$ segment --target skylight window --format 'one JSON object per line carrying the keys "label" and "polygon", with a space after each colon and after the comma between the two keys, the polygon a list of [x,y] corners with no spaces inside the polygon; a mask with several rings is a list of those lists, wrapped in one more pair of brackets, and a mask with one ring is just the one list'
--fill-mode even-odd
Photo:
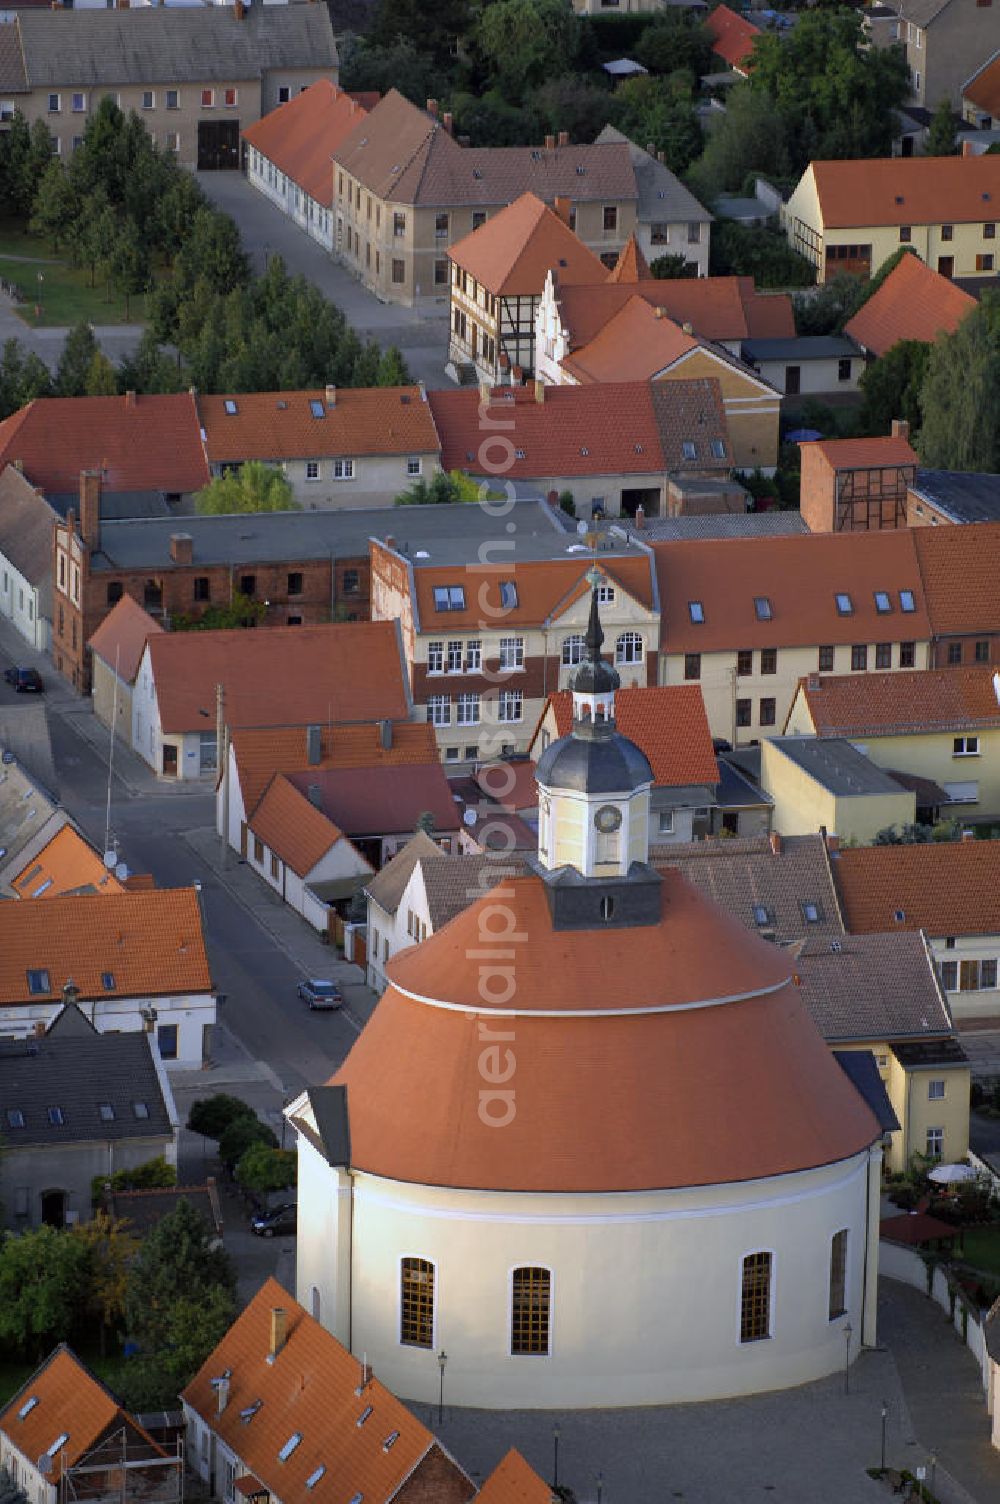
{"label": "skylight window", "polygon": [[26,1126],[23,1111],[18,1108],[9,1108],[6,1113],[8,1124],[12,1129],[22,1129]]}
{"label": "skylight window", "polygon": [[685,460],[695,460],[697,457],[697,448],[695,442],[685,439],[682,443],[682,455]]}
{"label": "skylight window", "polygon": [[27,1399],[18,1412],[19,1419],[25,1419],[30,1412],[36,1407],[39,1402],[37,1396],[33,1395]]}
{"label": "skylight window", "polygon": [[226,414],[231,416],[238,414],[238,403],[233,399],[225,399],[224,404],[224,410]]}
{"label": "skylight window", "polygon": [[55,1456],[69,1440],[69,1433],[61,1433],[52,1444],[47,1451],[46,1455],[51,1458]]}
{"label": "skylight window", "polygon": [[906,917],[905,910],[897,909],[894,914],[894,922],[901,923],[905,922]]}
{"label": "skylight window", "polygon": [[892,603],[889,593],[884,591],[874,591],[874,598],[877,612],[880,614],[889,614],[892,610]]}
{"label": "skylight window", "polygon": [[754,597],[754,607],[756,618],[761,621],[768,621],[772,619],[773,615],[772,605],[769,597]]}
{"label": "skylight window", "polygon": [[710,445],[712,456],[717,459],[723,459],[727,458],[725,442],[721,439],[715,438],[710,441]]}
{"label": "skylight window", "polygon": [[51,990],[49,972],[44,969],[28,969],[26,975],[29,994],[48,994]]}
{"label": "skylight window", "polygon": [[63,1126],[65,1122],[64,1114],[62,1108],[58,1106],[49,1106],[47,1109],[47,1115],[50,1126]]}
{"label": "skylight window", "polygon": [[321,419],[325,417],[326,411],[324,404],[320,399],[310,399],[309,404],[311,415],[316,419]]}
{"label": "skylight window", "polygon": [[148,1120],[150,1115],[148,1104],[144,1101],[134,1101],[132,1105],[134,1115],[137,1120]]}
{"label": "skylight window", "polygon": [[40,896],[48,890],[52,886],[53,878],[47,878],[32,892],[31,897],[36,898]]}
{"label": "skylight window", "polygon": [[688,609],[691,622],[695,624],[700,624],[704,623],[705,619],[703,604],[700,600],[688,601]]}
{"label": "skylight window", "polygon": [[326,1470],[325,1464],[320,1464],[309,1476],[306,1480],[305,1485],[307,1489],[313,1489],[325,1474]]}
{"label": "skylight window", "polygon": [[390,1433],[383,1444],[383,1451],[388,1452],[399,1438],[399,1431],[397,1430]]}
{"label": "skylight window", "polygon": [[373,1408],[370,1404],[364,1408],[356,1422],[356,1426],[359,1427],[363,1426],[372,1413]]}
{"label": "skylight window", "polygon": [[101,980],[103,989],[109,992],[115,990],[116,985],[114,973],[109,972],[103,972]]}
{"label": "skylight window", "polygon": [[807,923],[818,923],[821,917],[821,913],[819,905],[812,901],[803,901],[801,905],[803,916]]}
{"label": "skylight window", "polygon": [[901,590],[899,594],[901,610],[905,613],[911,613],[915,612],[915,601],[913,592],[909,590]]}
{"label": "skylight window", "polygon": [[262,1400],[258,1399],[251,1404],[240,1411],[240,1419],[244,1424],[248,1424],[260,1409],[262,1406]]}
{"label": "skylight window", "polygon": [[434,587],[434,601],[435,609],[439,611],[458,610],[465,610],[465,596],[464,587],[454,585]]}
{"label": "skylight window", "polygon": [[758,927],[765,927],[771,923],[771,916],[769,911],[765,905],[755,905],[753,909],[753,915],[755,923]]}
{"label": "skylight window", "polygon": [[288,1440],[280,1450],[278,1454],[278,1459],[283,1462],[289,1458],[300,1444],[302,1440],[302,1433],[295,1432]]}
{"label": "skylight window", "polygon": [[852,615],[854,610],[852,598],[849,593],[836,593],[835,600],[837,610],[840,615],[845,616]]}
{"label": "skylight window", "polygon": [[114,1122],[116,1116],[113,1104],[105,1102],[99,1103],[99,1114],[102,1122]]}
{"label": "skylight window", "polygon": [[518,599],[516,583],[513,581],[502,581],[500,584],[500,599],[502,608],[512,609],[516,608],[518,604]]}

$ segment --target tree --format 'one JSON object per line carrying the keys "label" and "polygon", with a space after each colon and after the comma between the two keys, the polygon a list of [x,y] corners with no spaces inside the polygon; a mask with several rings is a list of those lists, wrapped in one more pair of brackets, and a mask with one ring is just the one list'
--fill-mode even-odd
{"label": "tree", "polygon": [[867,432],[878,435],[889,433],[893,418],[908,420],[912,434],[916,434],[921,422],[920,397],[930,358],[930,345],[920,341],[899,341],[864,370],[860,380],[860,388],[864,398],[861,415],[862,424]]}
{"label": "tree", "polygon": [[55,383],[59,396],[76,397],[86,394],[87,380],[94,357],[99,353],[99,347],[91,325],[82,321],[70,329],[65,339],[56,372]]}
{"label": "tree", "polygon": [[28,149],[22,165],[21,174],[22,201],[26,207],[24,212],[29,215],[33,207],[43,179],[52,163],[52,137],[44,120],[36,119],[30,127]]}
{"label": "tree", "polygon": [[195,1100],[190,1109],[186,1126],[189,1131],[218,1141],[228,1126],[239,1117],[254,1116],[253,1108],[240,1099],[226,1093],[219,1093],[208,1098]]}
{"label": "tree", "polygon": [[87,1250],[89,1261],[88,1305],[99,1326],[102,1354],[106,1349],[106,1339],[108,1331],[121,1325],[125,1317],[128,1270],[139,1248],[139,1241],[127,1231],[128,1225],[125,1221],[112,1218],[102,1211],[98,1211],[93,1218],[70,1229],[68,1235],[79,1240]]}
{"label": "tree", "polygon": [[394,505],[444,505],[479,501],[480,495],[480,485],[458,470],[448,472],[436,471],[429,482],[423,477],[414,480],[408,489],[396,496]]}
{"label": "tree", "polygon": [[37,397],[52,395],[52,381],[47,367],[34,352],[25,353],[24,348],[16,338],[5,342],[0,360],[0,408],[4,417],[16,411]]}
{"label": "tree", "polygon": [[56,249],[70,236],[74,229],[80,210],[79,200],[62,163],[58,158],[52,158],[49,163],[35,193],[29,227],[32,233],[50,241]]}
{"label": "tree", "polygon": [[441,75],[429,53],[419,50],[412,41],[397,36],[387,45],[372,40],[349,37],[338,41],[341,62],[340,79],[342,88],[354,91],[376,91],[384,94],[394,87],[414,103],[421,107],[439,85]]}
{"label": "tree", "polygon": [[664,154],[666,165],[677,174],[685,172],[702,150],[702,136],[689,91],[674,87],[670,80],[652,76],[639,77],[625,81],[615,93],[620,128],[633,139],[653,146]]}
{"label": "tree", "polygon": [[126,1294],[126,1312],[129,1332],[148,1353],[163,1353],[169,1345],[172,1313],[179,1302],[204,1300],[212,1290],[219,1289],[232,1300],[236,1288],[235,1273],[228,1255],[216,1242],[213,1230],[189,1202],[181,1200],[150,1232],[130,1268]]}
{"label": "tree", "polygon": [[793,307],[797,335],[823,335],[840,332],[864,300],[867,285],[864,280],[842,272],[814,289],[793,296]]}
{"label": "tree", "polygon": [[425,6],[418,0],[379,0],[371,32],[372,41],[387,47],[398,45],[405,39],[418,39],[422,51],[428,53],[438,73],[451,69],[459,40],[467,30],[470,18],[469,0],[440,0],[432,7]]}
{"label": "tree", "polygon": [[90,1254],[84,1243],[50,1226],[45,1225],[14,1235],[7,1234],[0,1245],[0,1339],[28,1356],[40,1356],[56,1340],[64,1340],[78,1328],[88,1300],[91,1266]]}
{"label": "tree", "polygon": [[920,399],[922,422],[915,446],[925,467],[977,472],[1000,471],[1000,294],[987,290],[976,307],[963,320],[953,334],[939,336],[931,350]]}
{"label": "tree", "polygon": [[130,216],[119,223],[109,264],[113,285],[124,295],[126,322],[130,317],[131,298],[146,291],[149,285],[151,268],[148,246],[140,234],[137,225]]}
{"label": "tree", "polygon": [[416,832],[421,832],[432,837],[436,827],[436,823],[434,815],[432,811],[423,811],[418,816],[415,827]]}
{"label": "tree", "polygon": [[480,13],[475,35],[478,50],[497,87],[514,102],[520,102],[525,94],[550,79],[571,70],[579,47],[579,22],[569,5],[562,0],[493,0]]}
{"label": "tree", "polygon": [[536,139],[545,132],[567,131],[574,142],[592,142],[608,123],[617,123],[619,111],[616,97],[602,84],[596,84],[576,75],[550,80],[533,93],[531,103],[539,118],[539,129],[521,137],[522,142]]}
{"label": "tree", "polygon": [[246,1190],[263,1195],[295,1187],[297,1176],[297,1154],[293,1151],[273,1148],[261,1143],[251,1145],[243,1154],[236,1165],[236,1180]]}
{"label": "tree", "polygon": [[254,628],[262,623],[266,614],[266,603],[236,592],[228,605],[211,605],[199,616],[176,615],[172,618],[171,629],[176,631],[246,629]]}
{"label": "tree", "polygon": [[248,1149],[257,1144],[262,1144],[272,1148],[278,1148],[278,1141],[273,1131],[254,1114],[237,1119],[228,1126],[221,1136],[219,1142],[219,1155],[224,1164],[233,1169],[240,1161]]}
{"label": "tree", "polygon": [[712,41],[704,25],[694,20],[690,11],[678,10],[667,12],[657,17],[642,33],[630,54],[652,72],[664,74],[684,69],[695,81],[712,70]]}
{"label": "tree", "polygon": [[650,265],[650,272],[654,278],[667,280],[696,278],[698,274],[697,264],[678,253],[667,253],[653,259]]}
{"label": "tree", "polygon": [[958,146],[955,120],[949,100],[945,97],[941,99],[932,116],[924,151],[926,156],[953,156],[958,154]]}
{"label": "tree", "polygon": [[690,170],[689,181],[693,191],[702,199],[711,200],[721,192],[741,192],[749,180],[760,174],[777,183],[789,182],[793,179],[792,157],[784,121],[767,97],[753,92],[747,83],[733,87],[727,96],[726,113],[709,130],[702,153]]}
{"label": "tree", "polygon": [[771,288],[802,287],[814,282],[815,270],[811,263],[792,249],[783,235],[768,227],[743,225],[731,220],[720,220],[713,225],[710,246],[710,275],[752,275],[758,287]]}
{"label": "tree", "polygon": [[85,396],[112,396],[118,393],[118,382],[115,368],[103,351],[97,350],[94,355],[88,368],[85,386]]}
{"label": "tree", "polygon": [[214,479],[195,495],[196,510],[202,514],[231,514],[247,512],[274,512],[294,509],[296,505],[290,483],[280,470],[258,461],[251,461]]}
{"label": "tree", "polygon": [[401,353],[396,346],[390,346],[380,357],[374,384],[380,387],[391,387],[407,385],[411,382],[410,373]]}

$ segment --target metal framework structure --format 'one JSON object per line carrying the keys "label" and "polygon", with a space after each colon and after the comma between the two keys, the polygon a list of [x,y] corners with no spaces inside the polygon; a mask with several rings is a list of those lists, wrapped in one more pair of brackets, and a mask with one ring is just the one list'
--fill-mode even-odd
{"label": "metal framework structure", "polygon": [[178,1438],[173,1449],[157,1447],[132,1428],[121,1424],[74,1465],[62,1469],[59,1485],[59,1504],[184,1504],[183,1441]]}
{"label": "metal framework structure", "polygon": [[836,477],[835,531],[894,529],[905,527],[907,489],[915,480],[915,467],[897,465],[838,471]]}

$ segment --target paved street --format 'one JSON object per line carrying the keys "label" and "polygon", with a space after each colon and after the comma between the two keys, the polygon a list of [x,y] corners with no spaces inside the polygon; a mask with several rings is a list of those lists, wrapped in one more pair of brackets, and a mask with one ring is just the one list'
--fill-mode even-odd
{"label": "paved street", "polygon": [[[0,294],[0,345],[15,337],[26,350],[36,353],[53,372],[61,355],[66,332],[64,328],[56,326],[35,329],[21,319],[14,310],[13,302],[5,294]],[[142,325],[95,326],[95,335],[101,347],[114,363],[132,353],[138,345],[144,330]]]}

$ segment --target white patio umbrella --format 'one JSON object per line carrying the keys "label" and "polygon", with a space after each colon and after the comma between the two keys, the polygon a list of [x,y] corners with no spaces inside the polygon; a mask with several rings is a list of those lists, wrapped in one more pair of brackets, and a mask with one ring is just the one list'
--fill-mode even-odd
{"label": "white patio umbrella", "polygon": [[939,1165],[929,1172],[929,1179],[938,1184],[952,1184],[964,1182],[975,1179],[977,1173],[970,1165],[957,1163]]}

